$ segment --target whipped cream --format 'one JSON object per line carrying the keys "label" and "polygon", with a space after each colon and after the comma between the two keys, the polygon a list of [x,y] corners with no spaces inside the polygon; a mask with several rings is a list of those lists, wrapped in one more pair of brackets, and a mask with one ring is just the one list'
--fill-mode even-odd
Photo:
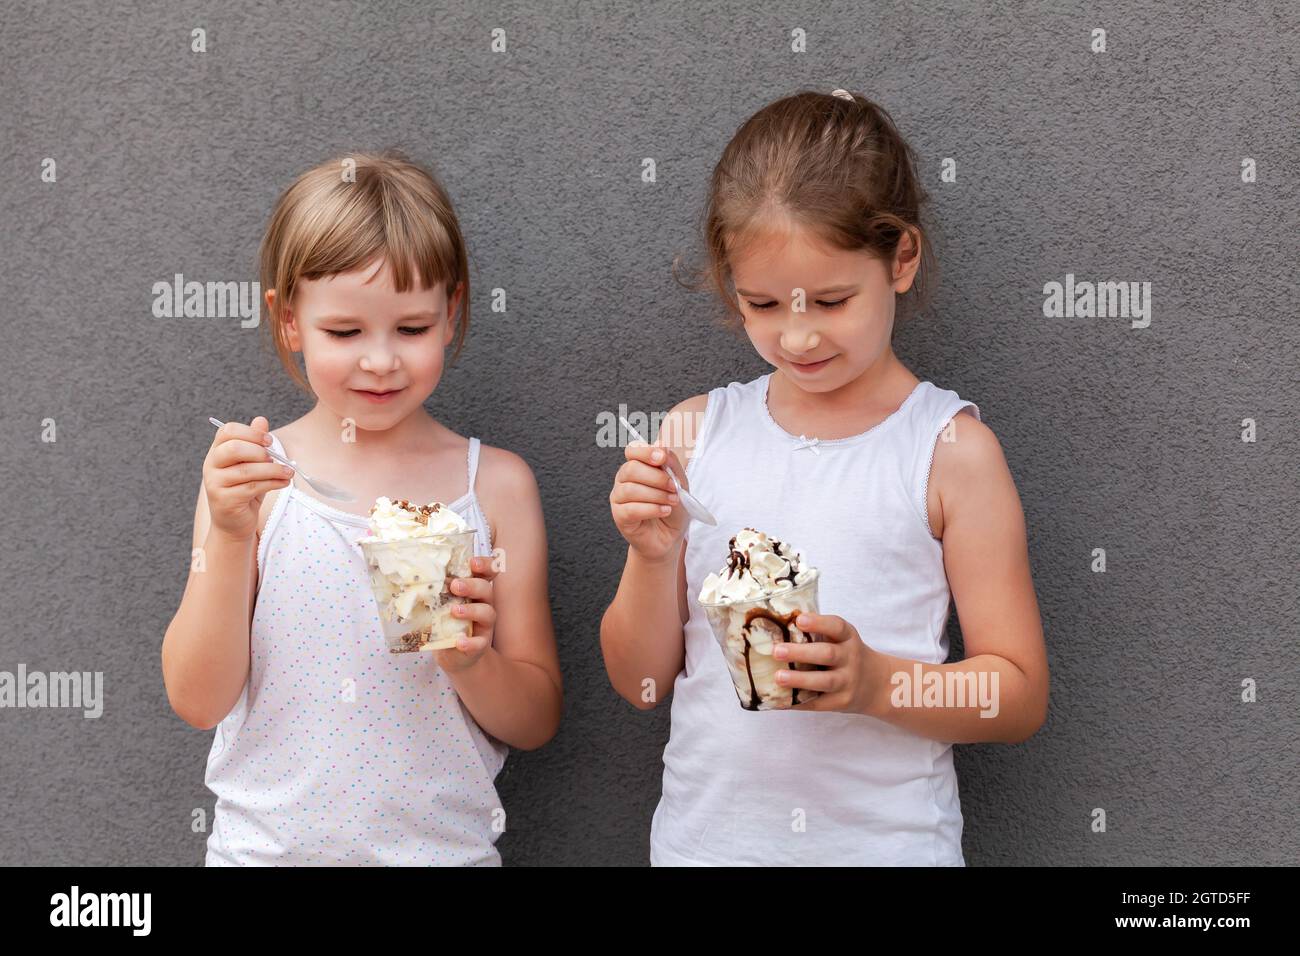
{"label": "whipped cream", "polygon": [[818,573],[816,569],[809,567],[801,552],[790,545],[751,528],[745,528],[730,539],[727,563],[720,571],[706,575],[698,599],[701,604],[732,603],[766,598],[804,584]]}
{"label": "whipped cream", "polygon": [[418,506],[405,499],[392,500],[386,497],[379,497],[369,512],[369,536],[386,541],[392,541],[468,531],[470,526],[454,510],[438,502]]}
{"label": "whipped cream", "polygon": [[369,566],[371,585],[377,601],[391,652],[454,646],[457,635],[469,633],[469,621],[452,617],[452,605],[466,600],[448,593],[448,579],[454,576],[469,577],[473,542],[465,533],[472,530],[459,514],[439,502],[416,506],[407,500],[379,497],[370,510],[369,533],[358,540]]}

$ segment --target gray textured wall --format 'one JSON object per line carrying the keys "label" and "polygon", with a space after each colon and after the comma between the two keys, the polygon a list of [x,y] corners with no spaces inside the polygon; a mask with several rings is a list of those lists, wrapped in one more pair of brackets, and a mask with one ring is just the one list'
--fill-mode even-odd
{"label": "gray textured wall", "polygon": [[[256,280],[255,248],[275,195],[307,164],[346,150],[399,146],[436,167],[455,199],[472,249],[477,317],[466,353],[428,405],[453,428],[521,453],[534,467],[544,496],[567,709],[558,738],[539,752],[512,755],[498,783],[511,823],[499,846],[507,864],[644,864],[670,714],[638,714],[610,690],[599,655],[598,619],[615,589],[624,549],[608,516],[607,493],[620,453],[595,446],[595,415],[623,403],[645,411],[768,370],[748,345],[712,327],[713,303],[678,289],[667,270],[674,252],[689,251],[710,168],[736,125],[764,103],[800,88],[853,87],[883,102],[918,151],[932,205],[940,281],[932,307],[898,335],[898,353],[918,374],[978,402],[1002,443],[1023,498],[1054,680],[1049,723],[1027,744],[957,747],[969,864],[1285,863],[1297,861],[1297,372],[1297,22],[1293,4],[1018,3],[978,12],[971,3],[621,4],[39,3],[4,3],[3,26],[3,415],[0,669],[103,671],[106,710],[98,720],[64,710],[0,710],[0,863],[200,864],[205,834],[190,832],[191,811],[212,804],[201,778],[210,739],[170,714],[159,670],[159,643],[185,583],[193,501],[211,431],[205,416],[290,422],[308,409],[255,331],[228,319],[154,319],[150,286],[179,272],[200,280]],[[1066,277],[1151,282],[1152,321],[1043,318],[1043,285]],[[509,314],[490,314],[486,291],[508,289]],[[508,54],[489,52],[491,28],[507,29]],[[1108,810],[1108,833],[1089,832],[1092,808]],[[192,28],[207,29],[208,52],[190,52]],[[644,156],[658,161],[658,183],[640,181]],[[1090,30],[1107,30],[1107,53],[1090,52]],[[1258,703],[1239,701],[1245,678],[1258,681]],[[802,27],[809,50],[791,53],[789,31]],[[1093,548],[1106,548],[1108,572],[1090,571]],[[957,182],[938,181],[945,157],[957,160]],[[43,158],[57,160],[57,183],[40,181]],[[1257,421],[1257,441],[1241,441],[1242,419]],[[1245,157],[1257,162],[1257,182],[1241,182]],[[57,442],[41,441],[43,420],[55,420]]]}

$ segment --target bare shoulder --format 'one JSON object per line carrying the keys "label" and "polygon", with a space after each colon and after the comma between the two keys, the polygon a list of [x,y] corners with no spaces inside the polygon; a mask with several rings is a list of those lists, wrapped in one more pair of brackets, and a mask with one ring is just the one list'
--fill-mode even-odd
{"label": "bare shoulder", "polygon": [[479,478],[487,486],[509,493],[516,493],[536,487],[536,480],[530,465],[518,454],[505,449],[480,443]]}
{"label": "bare shoulder", "polygon": [[693,455],[702,420],[707,406],[708,398],[707,393],[694,396],[677,404],[665,415],[660,427],[659,434],[656,444],[671,448],[685,467]]}
{"label": "bare shoulder", "polygon": [[928,497],[931,525],[936,537],[942,537],[944,527],[954,519],[963,508],[995,508],[1002,511],[1010,504],[1018,505],[1018,498],[1001,445],[995,433],[966,407],[957,413],[936,440]]}
{"label": "bare shoulder", "polygon": [[986,474],[1005,462],[1000,443],[992,429],[974,415],[970,406],[960,410],[951,420],[951,431],[947,434],[941,432],[936,444],[935,461],[942,461],[946,473],[957,473],[962,477],[978,477],[981,473]]}
{"label": "bare shoulder", "polygon": [[507,512],[518,514],[520,508],[535,505],[540,511],[540,494],[533,470],[524,458],[509,450],[480,443],[479,463],[475,483],[475,489],[491,526],[492,540],[496,541],[500,523],[497,517]]}

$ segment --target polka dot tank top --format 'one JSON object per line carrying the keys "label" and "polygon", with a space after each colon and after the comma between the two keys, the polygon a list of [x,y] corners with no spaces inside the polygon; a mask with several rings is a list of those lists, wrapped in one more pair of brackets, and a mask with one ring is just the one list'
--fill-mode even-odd
{"label": "polka dot tank top", "polygon": [[[206,865],[501,865],[494,843],[504,828],[504,815],[494,783],[509,749],[480,728],[460,700],[448,677],[429,653],[388,653],[358,540],[367,530],[367,518],[336,509],[293,484],[277,493],[257,549],[259,581],[251,627],[250,672],[240,700],[216,729],[204,780],[216,796],[213,828],[207,842]],[[475,554],[491,554],[490,528],[474,492],[480,441],[469,439],[467,493],[449,505],[477,530]],[[277,436],[271,447],[285,454]]]}

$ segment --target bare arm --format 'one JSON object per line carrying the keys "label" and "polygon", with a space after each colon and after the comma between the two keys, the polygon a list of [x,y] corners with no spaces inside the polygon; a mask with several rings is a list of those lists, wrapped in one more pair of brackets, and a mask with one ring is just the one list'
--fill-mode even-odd
{"label": "bare arm", "polygon": [[[551,739],[558,729],[563,709],[561,678],[549,598],[546,535],[539,491],[531,469],[519,456],[493,448],[490,458],[485,456],[482,474],[484,506],[495,514],[510,516],[497,524],[493,559],[477,556],[474,563],[486,571],[495,561],[496,571],[489,581],[473,582],[482,593],[469,596],[478,603],[486,599],[490,608],[479,610],[491,620],[491,642],[472,666],[458,667],[462,657],[450,649],[437,653],[465,707],[484,730],[515,749],[536,749]],[[477,618],[473,633],[479,634],[485,623]]]}
{"label": "bare arm", "polygon": [[617,593],[603,617],[600,630],[602,651],[611,684],[619,695],[640,709],[653,709],[670,690],[683,667],[685,658],[684,619],[678,611],[674,594],[684,594],[684,550],[679,543],[677,549],[661,562],[644,559],[630,546]]}
{"label": "bare arm", "polygon": [[[684,535],[688,520],[662,464],[672,467],[685,488],[689,488],[682,462],[692,454],[695,430],[691,425],[703,412],[708,397],[701,395],[680,404],[667,415],[654,446],[632,445],[625,450],[626,461],[618,473],[610,499],[616,526],[630,544],[620,585],[601,622],[601,645],[610,682],[619,695],[640,709],[653,709],[670,691],[685,662],[684,626],[689,617],[684,559]],[[655,462],[652,455],[662,450],[664,461]],[[672,509],[668,515],[660,510],[665,506]]]}
{"label": "bare arm", "polygon": [[[989,741],[1019,743],[1033,735],[1046,719],[1049,678],[1042,626],[1030,571],[1024,517],[1019,497],[997,438],[988,427],[966,414],[955,417],[957,441],[937,443],[933,467],[942,502],[944,563],[964,637],[966,656],[960,663],[921,665],[921,673],[980,675],[990,689],[997,688],[993,706],[891,706],[888,685],[875,695],[874,716],[932,739],[958,743]],[[885,673],[913,673],[916,662],[883,654]]]}
{"label": "bare arm", "polygon": [[[255,554],[258,516],[265,492],[288,485],[287,480],[274,478],[278,464],[262,464],[251,426],[230,423],[218,435],[204,465],[204,482],[197,499],[192,544],[196,551],[181,603],[165,634],[161,654],[163,676],[170,704],[179,717],[198,729],[211,729],[229,713],[240,696],[248,674],[250,627],[257,577]],[[208,499],[211,493],[222,503],[222,524],[213,524]],[[242,459],[249,467],[240,472]]]}

